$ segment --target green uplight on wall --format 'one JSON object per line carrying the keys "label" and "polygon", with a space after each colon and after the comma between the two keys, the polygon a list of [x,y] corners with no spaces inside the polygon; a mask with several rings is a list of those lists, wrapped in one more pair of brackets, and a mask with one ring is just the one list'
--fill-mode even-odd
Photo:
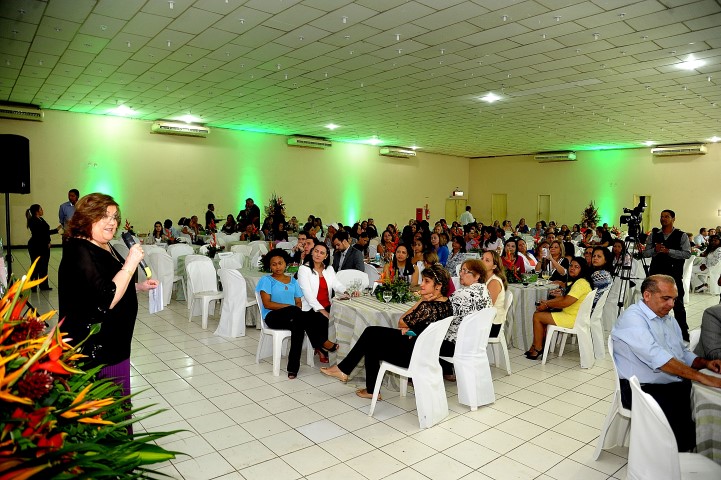
{"label": "green uplight on wall", "polygon": [[[594,159],[593,168],[594,182],[598,185],[602,186],[595,201],[599,214],[601,224],[606,223],[610,225],[618,224],[618,219],[622,212],[622,208],[629,205],[622,205],[616,191],[612,187],[620,176],[620,172],[623,172],[624,164],[627,157],[623,150],[614,149],[612,150],[605,150],[595,155]],[[603,168],[596,168],[601,164]]]}

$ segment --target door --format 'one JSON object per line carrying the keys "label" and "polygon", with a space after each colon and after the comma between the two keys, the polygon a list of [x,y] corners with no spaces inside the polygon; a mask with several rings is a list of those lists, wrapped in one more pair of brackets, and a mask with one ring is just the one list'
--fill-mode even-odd
{"label": "door", "polygon": [[[649,232],[651,229],[652,221],[657,221],[657,219],[653,219],[650,217],[652,210],[651,199],[651,195],[645,195],[645,200],[646,208],[643,214],[641,225],[640,227],[643,232]],[[633,206],[629,208],[635,208],[639,203],[641,195],[639,194],[635,194],[633,200]]]}
{"label": "door", "polygon": [[465,210],[467,203],[467,199],[455,198],[447,198],[445,205],[445,216],[446,222],[450,225],[453,221],[458,221],[460,216]]}
{"label": "door", "polygon": [[501,224],[507,217],[507,194],[492,194],[492,213],[491,224],[497,219]]}
{"label": "door", "polygon": [[538,207],[537,212],[536,221],[545,220],[546,222],[550,221],[551,217],[551,195],[538,195]]}

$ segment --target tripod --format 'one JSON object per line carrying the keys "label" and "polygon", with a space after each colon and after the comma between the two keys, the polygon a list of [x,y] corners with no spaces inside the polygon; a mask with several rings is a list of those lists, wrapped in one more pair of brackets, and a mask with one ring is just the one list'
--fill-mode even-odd
{"label": "tripod", "polygon": [[[614,278],[618,277],[622,281],[620,282],[619,297],[617,307],[618,307],[617,316],[620,316],[623,311],[626,293],[631,282],[632,261],[634,254],[638,252],[637,245],[638,245],[636,237],[630,235],[626,237],[624,245],[624,250],[631,260],[627,266],[625,257],[615,268],[614,271]],[[641,263],[645,273],[648,275],[649,268],[644,257],[641,257]],[[633,277],[633,280],[638,280],[638,277]]]}

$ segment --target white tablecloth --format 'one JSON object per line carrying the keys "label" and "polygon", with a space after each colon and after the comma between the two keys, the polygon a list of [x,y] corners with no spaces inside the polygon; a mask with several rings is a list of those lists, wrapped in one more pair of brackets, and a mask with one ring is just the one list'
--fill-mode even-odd
{"label": "white tablecloth", "polygon": [[[705,386],[697,382],[693,382],[691,397],[692,403],[692,414],[696,424],[696,432],[697,452],[711,459],[721,465],[721,389],[712,387]],[[721,375],[705,369],[701,373],[721,377]]]}
{"label": "white tablecloth", "polygon": [[507,314],[507,324],[512,326],[513,333],[511,340],[514,347],[521,349],[525,351],[529,349],[532,343],[533,337],[533,324],[532,320],[536,307],[536,303],[548,298],[548,291],[559,287],[555,284],[540,286],[530,284],[524,287],[523,284],[509,284],[508,289],[514,294],[513,302]]}

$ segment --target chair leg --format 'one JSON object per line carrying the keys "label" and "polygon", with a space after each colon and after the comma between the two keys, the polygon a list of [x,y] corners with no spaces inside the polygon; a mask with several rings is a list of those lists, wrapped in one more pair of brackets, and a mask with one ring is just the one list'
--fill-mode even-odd
{"label": "chair leg", "polygon": [[400,395],[404,397],[407,396],[408,378],[406,377],[401,376],[400,379]]}
{"label": "chair leg", "polygon": [[[208,320],[208,316],[210,307],[211,300],[202,299],[202,311],[201,316],[202,322],[201,324],[203,329],[207,329]],[[192,315],[192,311],[191,309],[191,313]]]}
{"label": "chair leg", "polygon": [[542,364],[545,365],[547,360],[548,355],[553,338],[556,333],[556,331],[555,330],[551,330],[550,327],[549,328],[546,335],[546,342],[544,347],[542,360]]}
{"label": "chair leg", "polygon": [[256,354],[256,364],[259,364],[260,360],[260,356],[265,339],[266,341],[267,339],[267,335],[261,332],[261,333]]}
{"label": "chair leg", "polygon": [[[509,354],[507,345],[505,337],[500,337],[500,348],[502,352],[508,375],[511,376],[511,368]],[[494,350],[494,354],[496,361],[496,365],[498,361],[498,357]],[[494,347],[495,349],[495,344]]]}
{"label": "chair leg", "polygon": [[307,333],[304,339],[306,350],[306,357],[307,365],[310,367],[315,367],[314,358],[314,350],[307,335]]}
{"label": "chair leg", "polygon": [[594,461],[598,460],[603,449],[603,445],[607,434],[610,427],[618,412],[617,406],[613,403],[611,407],[612,413],[611,410],[606,417],[600,433],[594,453],[593,458]]}
{"label": "chair leg", "polygon": [[[383,366],[380,367],[376,381],[372,398],[371,406],[370,406],[368,415],[372,417],[377,401],[381,386],[386,370]],[[406,380],[406,387],[407,385],[407,377],[400,377]],[[401,386],[402,392],[403,392],[403,386]],[[405,396],[404,393],[401,394]]]}
{"label": "chair leg", "polygon": [[283,346],[283,338],[277,335],[273,335],[273,376],[280,376],[280,367],[281,353]]}
{"label": "chair leg", "polygon": [[194,302],[194,298],[192,297],[186,297],[188,301],[189,311],[189,322],[192,322],[192,317]]}
{"label": "chair leg", "polygon": [[566,333],[563,333],[561,344],[559,352],[559,359],[563,355],[565,348],[568,336],[570,335]]}

